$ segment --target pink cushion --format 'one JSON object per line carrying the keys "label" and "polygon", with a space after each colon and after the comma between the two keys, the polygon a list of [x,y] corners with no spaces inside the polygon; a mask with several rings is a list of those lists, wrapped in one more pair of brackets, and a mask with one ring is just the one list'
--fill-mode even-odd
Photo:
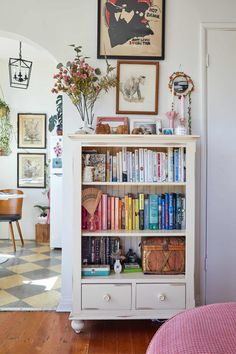
{"label": "pink cushion", "polygon": [[236,302],[232,303],[214,304],[200,307],[186,311],[177,315],[161,326],[154,336],[147,350],[146,354],[236,354]]}

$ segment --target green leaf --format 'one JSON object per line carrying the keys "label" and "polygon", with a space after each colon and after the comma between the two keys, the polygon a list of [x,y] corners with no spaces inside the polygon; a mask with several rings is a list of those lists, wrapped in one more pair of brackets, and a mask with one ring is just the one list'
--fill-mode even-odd
{"label": "green leaf", "polygon": [[63,66],[63,64],[62,63],[58,63],[56,67],[58,69],[62,68]]}
{"label": "green leaf", "polygon": [[56,125],[57,119],[58,118],[57,115],[52,115],[49,119],[49,123],[48,128],[50,132],[52,132]]}
{"label": "green leaf", "polygon": [[97,75],[101,75],[101,70],[98,68],[95,69],[95,74]]}

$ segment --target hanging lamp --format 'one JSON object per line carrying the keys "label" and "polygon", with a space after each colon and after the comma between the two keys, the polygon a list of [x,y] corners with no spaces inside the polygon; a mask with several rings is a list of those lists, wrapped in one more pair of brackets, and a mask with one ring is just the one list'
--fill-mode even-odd
{"label": "hanging lamp", "polygon": [[31,73],[32,66],[32,62],[28,60],[22,59],[21,48],[22,45],[20,41],[20,43],[19,58],[9,58],[9,71],[10,87],[18,88],[27,89],[29,84]]}

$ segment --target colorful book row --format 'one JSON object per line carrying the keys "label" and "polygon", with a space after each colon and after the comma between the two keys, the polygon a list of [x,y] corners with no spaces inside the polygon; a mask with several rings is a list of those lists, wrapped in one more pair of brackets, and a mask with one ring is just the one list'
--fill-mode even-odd
{"label": "colorful book row", "polygon": [[[93,182],[147,182],[151,183],[156,182],[186,182],[185,164],[186,156],[184,147],[176,148],[168,147],[167,152],[160,152],[142,148],[136,149],[133,151],[128,151],[126,147],[123,147],[122,150],[113,155],[111,154],[110,150],[107,150],[106,154],[95,153],[97,151],[83,152],[83,168],[90,166],[90,167],[94,167],[93,176]],[[84,180],[84,182],[90,182],[92,181]]]}
{"label": "colorful book row", "polygon": [[[141,193],[137,195],[127,194],[123,198],[102,194],[101,200],[95,213],[96,223],[97,230],[120,230],[124,229],[129,231],[134,230],[180,230],[185,229],[185,224],[186,204],[185,195],[178,193],[153,194],[147,195]],[[88,217],[86,209],[82,207],[82,229],[87,231],[89,226],[88,221]]]}
{"label": "colorful book row", "polygon": [[119,250],[120,246],[120,242],[119,238],[115,237],[83,237],[82,240],[82,263],[85,264],[108,264],[112,267],[114,263],[114,259],[111,257],[112,253],[117,253]]}

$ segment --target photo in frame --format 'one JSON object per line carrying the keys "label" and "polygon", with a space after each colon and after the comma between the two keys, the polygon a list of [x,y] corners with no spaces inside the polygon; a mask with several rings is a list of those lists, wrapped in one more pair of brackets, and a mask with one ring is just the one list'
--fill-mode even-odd
{"label": "photo in frame", "polygon": [[128,134],[128,117],[97,117],[96,128],[96,134]]}
{"label": "photo in frame", "polygon": [[159,76],[159,62],[133,61],[118,61],[117,66],[117,76],[116,99],[116,114],[135,114],[156,115],[158,112],[158,98]]}
{"label": "photo in frame", "polygon": [[165,15],[165,0],[98,0],[98,29],[97,52],[98,58],[131,59],[164,60]]}
{"label": "photo in frame", "polygon": [[161,124],[160,119],[153,119],[147,118],[149,119],[141,118],[137,118],[139,119],[133,118],[135,119],[130,119],[130,132],[131,134],[142,135],[157,135],[161,134]]}
{"label": "photo in frame", "polygon": [[34,154],[30,153],[17,153],[17,187],[22,188],[46,188],[46,176],[45,172],[46,158],[46,153],[36,153]]}
{"label": "photo in frame", "polygon": [[18,113],[18,122],[17,147],[19,148],[42,149],[46,148],[46,114],[38,113]]}

